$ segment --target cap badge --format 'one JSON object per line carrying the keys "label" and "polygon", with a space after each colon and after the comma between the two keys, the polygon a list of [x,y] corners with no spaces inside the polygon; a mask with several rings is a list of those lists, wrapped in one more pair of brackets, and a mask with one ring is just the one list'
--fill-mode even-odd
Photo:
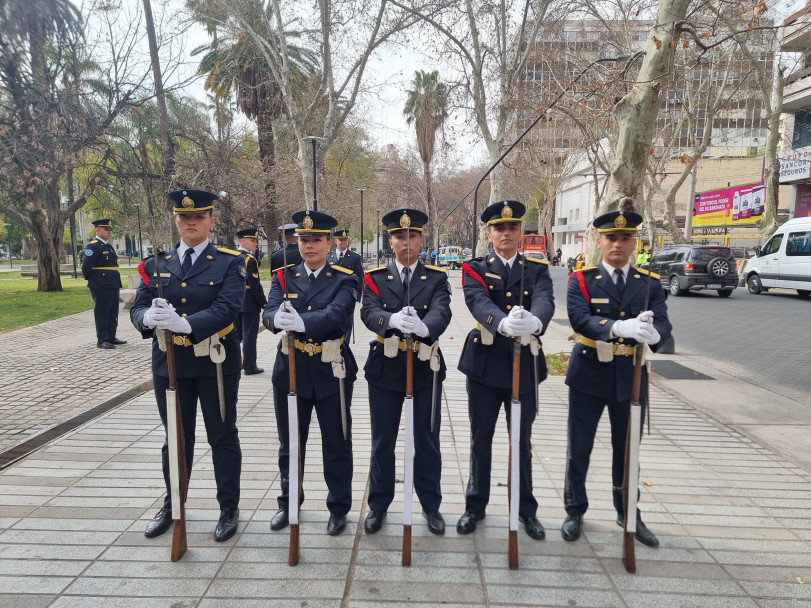
{"label": "cap badge", "polygon": [[615,228],[625,228],[627,224],[627,221],[621,211],[619,216],[615,219],[614,224]]}
{"label": "cap badge", "polygon": [[503,218],[512,218],[513,216],[513,211],[511,207],[505,202],[505,204],[503,208],[502,207],[501,216]]}
{"label": "cap badge", "polygon": [[190,198],[188,196],[184,196],[182,200],[182,205],[184,209],[190,209],[194,208],[194,201]]}
{"label": "cap badge", "polygon": [[403,214],[400,219],[400,224],[401,228],[409,228],[411,224],[411,219],[404,210]]}
{"label": "cap badge", "polygon": [[308,230],[312,228],[314,224],[312,219],[309,215],[309,214],[304,217],[302,224],[303,228]]}

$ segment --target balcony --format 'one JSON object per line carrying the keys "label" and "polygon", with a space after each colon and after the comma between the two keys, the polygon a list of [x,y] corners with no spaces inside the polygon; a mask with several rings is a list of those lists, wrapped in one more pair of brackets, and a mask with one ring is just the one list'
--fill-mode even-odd
{"label": "balcony", "polygon": [[805,53],[811,50],[811,4],[809,4],[786,19],[779,31],[780,50],[787,52],[796,52]]}
{"label": "balcony", "polygon": [[811,108],[811,68],[807,68],[793,73],[786,78],[784,92],[783,111],[787,113],[795,113],[801,110]]}

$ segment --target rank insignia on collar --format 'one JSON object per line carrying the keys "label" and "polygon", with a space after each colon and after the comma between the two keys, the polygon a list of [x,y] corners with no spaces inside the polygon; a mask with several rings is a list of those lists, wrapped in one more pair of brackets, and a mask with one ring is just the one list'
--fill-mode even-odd
{"label": "rank insignia on collar", "polygon": [[170,255],[166,255],[164,259],[167,260],[171,259],[172,256]]}
{"label": "rank insignia on collar", "polygon": [[638,279],[642,277],[638,274],[636,274],[635,273],[634,278]]}
{"label": "rank insignia on collar", "polygon": [[387,278],[388,280],[392,280],[394,277],[392,275],[388,275]]}
{"label": "rank insignia on collar", "polygon": [[332,273],[330,272],[326,272],[326,276],[328,277],[331,277],[332,275]]}
{"label": "rank insignia on collar", "polygon": [[598,275],[594,278],[597,279],[602,279],[603,277],[602,275]]}
{"label": "rank insignia on collar", "polygon": [[426,280],[427,278],[427,276],[425,275],[423,275],[421,276],[420,277],[421,280]]}
{"label": "rank insignia on collar", "polygon": [[493,263],[495,261],[495,257],[491,257],[489,260],[489,263]]}
{"label": "rank insignia on collar", "polygon": [[213,256],[209,255],[205,256],[210,260],[213,259]]}

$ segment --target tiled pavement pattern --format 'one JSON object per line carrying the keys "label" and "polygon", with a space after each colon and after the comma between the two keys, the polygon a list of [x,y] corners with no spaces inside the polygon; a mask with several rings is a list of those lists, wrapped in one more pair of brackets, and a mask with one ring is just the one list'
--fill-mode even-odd
{"label": "tiled pavement pattern", "polygon": [[[621,535],[611,508],[608,424],[601,425],[589,479],[591,505],[580,541],[566,544],[560,537],[567,390],[561,377],[553,377],[542,384],[542,408],[534,426],[534,480],[548,539],[538,543],[519,531],[520,571],[509,571],[506,556],[506,484],[495,485],[487,517],[473,536],[457,536],[453,525],[462,511],[468,464],[468,425],[463,377],[454,368],[470,321],[459,289],[454,288],[454,319],[442,342],[450,370],[442,412],[443,508],[449,528],[445,537],[432,537],[421,518],[415,515],[412,567],[400,567],[401,502],[394,503],[382,531],[371,537],[362,532],[370,437],[365,382],[357,381],[354,400],[355,502],[347,531],[337,539],[327,536],[317,423],[313,425],[305,485],[300,564],[292,569],[287,564],[288,533],[268,531],[280,486],[275,461],[277,445],[268,374],[243,378],[240,395],[240,435],[244,453],[240,530],[235,538],[221,545],[211,539],[217,513],[211,462],[202,427],[198,427],[198,450],[187,509],[190,550],[179,563],[169,562],[170,533],[152,541],[143,537],[143,526],[159,507],[163,490],[158,453],[162,437],[151,393],[137,398],[31,455],[0,473],[0,607],[282,607],[523,606],[796,608],[811,605],[811,519],[808,473],[743,435],[724,426],[672,395],[654,386],[652,436],[643,439],[641,489],[645,519],[663,542],[657,550],[637,545],[638,574],[628,575],[620,562]],[[502,425],[495,441],[494,481],[506,479],[506,432]],[[545,340],[548,353],[567,350],[566,329],[553,323]],[[263,332],[259,340],[261,366],[272,367],[275,338]],[[357,357],[362,363],[369,334],[357,323]]]}

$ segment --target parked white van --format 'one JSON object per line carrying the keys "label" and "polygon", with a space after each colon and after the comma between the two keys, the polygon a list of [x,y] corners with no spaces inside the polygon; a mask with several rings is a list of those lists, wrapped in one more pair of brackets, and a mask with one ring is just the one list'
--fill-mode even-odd
{"label": "parked white van", "polygon": [[811,217],[803,217],[790,220],[781,226],[762,247],[756,256],[748,260],[743,271],[743,277],[750,293],[756,294],[766,291],[770,288],[781,288],[794,289],[802,298],[811,295]]}

